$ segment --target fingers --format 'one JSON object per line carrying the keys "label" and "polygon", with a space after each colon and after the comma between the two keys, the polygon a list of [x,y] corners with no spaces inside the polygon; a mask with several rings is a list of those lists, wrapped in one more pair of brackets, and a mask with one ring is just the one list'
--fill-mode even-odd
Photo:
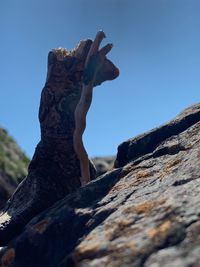
{"label": "fingers", "polygon": [[97,54],[97,53],[99,49],[99,47],[102,41],[106,36],[104,32],[102,31],[98,31],[100,32],[97,32],[96,36],[90,48],[90,49],[85,63],[86,67],[89,59],[92,55]]}
{"label": "fingers", "polygon": [[105,33],[101,30],[97,32],[96,37],[98,39],[102,41],[104,37],[105,39],[106,37]]}
{"label": "fingers", "polygon": [[99,54],[102,58],[103,57],[110,52],[113,46],[114,45],[110,43],[106,45],[99,50]]}
{"label": "fingers", "polygon": [[93,43],[91,47],[91,50],[90,55],[96,54],[98,52],[99,48],[100,45],[102,41],[106,36],[104,32],[102,31],[98,31],[95,38]]}

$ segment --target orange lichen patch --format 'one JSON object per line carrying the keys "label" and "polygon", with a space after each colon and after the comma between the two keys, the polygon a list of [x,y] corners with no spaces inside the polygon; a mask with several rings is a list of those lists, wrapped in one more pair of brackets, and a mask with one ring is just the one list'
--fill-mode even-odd
{"label": "orange lichen patch", "polygon": [[153,171],[143,171],[141,170],[136,173],[133,173],[131,177],[131,183],[129,183],[128,187],[138,186],[139,185],[144,182],[146,178],[151,176],[155,174],[154,173]]}
{"label": "orange lichen patch", "polygon": [[[98,232],[93,231],[85,237],[83,242],[79,244],[81,245],[78,246],[78,250],[80,246],[82,252],[84,248],[82,247],[86,246],[83,244],[95,244],[95,247],[98,243],[100,245],[101,243],[100,242],[96,242],[95,240],[99,240],[100,238],[100,233]],[[104,234],[103,230],[101,233],[102,234]],[[105,241],[104,235],[103,238]],[[89,250],[89,247],[88,248]]]}
{"label": "orange lichen patch", "polygon": [[127,207],[123,212],[124,213],[135,213],[139,214],[152,212],[151,211],[155,208],[156,208],[160,205],[161,205],[166,201],[163,199],[159,200],[156,200],[146,201],[140,204]]}
{"label": "orange lichen patch", "polygon": [[91,241],[91,244],[94,240],[98,240],[100,235],[98,232],[92,231],[91,233],[87,235],[84,239],[84,242],[79,245],[81,245],[85,242],[90,243]]}
{"label": "orange lichen patch", "polygon": [[114,232],[113,231],[122,229],[127,226],[129,226],[131,222],[127,219],[120,219],[119,221],[115,221],[115,224],[112,223],[114,222],[110,223],[105,223],[104,227],[105,231],[110,231]]}
{"label": "orange lichen patch", "polygon": [[[141,250],[138,249],[136,244],[132,241],[128,241],[126,244],[126,242],[118,243],[111,243],[109,246],[109,251],[107,251],[107,255],[109,256],[109,262],[112,262],[113,264],[112,266],[123,266],[123,264],[124,260],[127,264],[127,260],[129,261],[129,258],[127,256],[127,252],[129,256],[130,254],[131,256],[131,263],[130,261],[128,266],[132,266],[133,261],[134,263],[134,258],[136,259],[140,257],[141,255]],[[116,261],[118,264],[115,265],[114,262]],[[122,264],[119,265],[119,262],[120,263]]]}
{"label": "orange lichen patch", "polygon": [[158,173],[158,178],[162,179],[163,178],[171,172],[176,168],[176,170],[178,166],[177,166],[181,161],[181,159],[179,158],[177,158],[171,161],[164,167],[162,171]]}
{"label": "orange lichen patch", "polygon": [[[141,183],[145,180],[143,179],[146,178],[152,175],[153,173],[152,171],[140,170],[143,168],[139,166],[129,165],[127,165],[122,171],[119,176],[119,178],[123,178],[123,180],[122,180],[114,186],[112,188],[109,193],[112,193],[117,192],[121,190],[124,190],[130,187],[139,185]],[[139,172],[138,170],[139,168]]]}
{"label": "orange lichen patch", "polygon": [[34,230],[34,231],[39,233],[42,234],[46,229],[50,221],[50,219],[45,219],[36,224],[32,226],[32,230]]}
{"label": "orange lichen patch", "polygon": [[151,175],[153,173],[149,171],[138,171],[136,175],[136,179],[145,178]]}
{"label": "orange lichen patch", "polygon": [[130,249],[135,250],[137,247],[134,241],[129,241],[126,243],[126,247],[128,247]]}
{"label": "orange lichen patch", "polygon": [[114,186],[113,187],[109,192],[109,194],[115,193],[116,192],[120,192],[118,191],[123,190],[129,187],[130,186],[126,184],[128,183],[123,183],[125,182],[121,183],[123,182],[119,183]]}
{"label": "orange lichen patch", "polygon": [[75,252],[76,256],[76,258],[82,258],[82,257],[86,258],[90,258],[90,257],[94,256],[94,255],[101,247],[102,243],[97,241],[95,243],[94,239],[92,242],[84,242],[78,246]]}
{"label": "orange lichen patch", "polygon": [[[115,228],[111,228],[113,229],[112,234],[113,235],[109,238],[112,239],[116,238],[121,235],[126,236],[131,232],[129,228],[130,224],[131,224],[131,222],[125,219],[120,220],[119,222],[115,222],[116,226],[115,224]],[[127,233],[128,231],[128,234]]]}
{"label": "orange lichen patch", "polygon": [[112,253],[113,254],[123,255],[126,249],[127,250],[128,250],[132,252],[132,256],[133,254],[138,255],[139,250],[138,250],[137,246],[133,240],[130,240],[126,242],[114,243],[110,243],[109,248],[108,254]]}
{"label": "orange lichen patch", "polygon": [[136,225],[135,226],[131,220],[123,219],[119,221],[115,221],[115,223],[114,225],[108,224],[110,225],[105,225],[105,231],[104,235],[106,240],[111,241],[115,239],[116,239],[121,236],[126,237],[130,237],[130,234],[132,237],[135,233],[136,234],[141,231],[141,230],[140,226]]}
{"label": "orange lichen patch", "polygon": [[129,174],[129,177],[131,177],[129,184],[127,182],[127,188],[130,187],[137,186],[144,182],[146,178],[152,176],[154,173],[151,171],[144,171],[140,170],[140,171],[132,173]]}
{"label": "orange lichen patch", "polygon": [[170,221],[169,220],[165,222],[156,228],[153,228],[149,230],[147,234],[148,234],[149,238],[153,239],[153,241],[157,243],[165,238],[168,234],[171,228],[171,226],[172,226]]}
{"label": "orange lichen patch", "polygon": [[179,158],[177,158],[171,161],[166,165],[166,169],[172,168],[173,167],[181,162],[181,159]]}
{"label": "orange lichen patch", "polygon": [[2,257],[1,260],[1,267],[10,267],[12,264],[14,260],[15,256],[15,252],[14,248],[11,248],[7,250],[6,251]]}
{"label": "orange lichen patch", "polygon": [[165,201],[166,200],[161,200],[157,201],[153,200],[154,201],[146,201],[136,206],[135,207],[135,211],[139,214],[144,213],[148,213],[153,209],[160,205],[162,205]]}
{"label": "orange lichen patch", "polygon": [[106,240],[110,240],[109,241],[113,239],[113,235],[114,236],[116,235],[114,234],[116,231],[117,227],[113,227],[111,228],[107,228],[109,229],[105,230],[105,234],[104,235]]}
{"label": "orange lichen patch", "polygon": [[123,228],[129,226],[131,222],[129,222],[131,221],[126,219],[122,219],[117,223],[119,224],[117,224],[119,228]]}
{"label": "orange lichen patch", "polygon": [[134,165],[134,163],[130,163],[126,165],[125,165],[121,171],[119,175],[119,177],[123,177],[123,178],[132,173],[132,174],[136,173],[140,175],[139,176],[143,177],[144,176],[149,176],[147,175],[151,173],[145,169],[147,169],[147,167],[146,166]]}

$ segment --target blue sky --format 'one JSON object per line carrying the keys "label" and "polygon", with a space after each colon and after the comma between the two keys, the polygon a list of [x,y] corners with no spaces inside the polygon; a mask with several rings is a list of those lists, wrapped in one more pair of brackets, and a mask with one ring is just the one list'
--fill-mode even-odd
{"label": "blue sky", "polygon": [[116,154],[118,145],[123,141],[158,126],[171,119],[184,108],[200,100],[200,0],[54,0],[0,0],[0,56],[1,60],[0,69],[0,125],[6,128],[30,158],[40,138],[40,132],[38,118],[38,113],[40,94],[45,82],[46,74],[47,54],[50,49],[61,46],[71,49],[83,38],[93,38],[99,29],[103,29],[107,36],[103,43],[111,42],[115,45],[108,57],[120,68],[121,73],[119,78],[95,88],[93,102],[87,118],[87,129],[84,135],[85,145],[90,156],[107,155]]}

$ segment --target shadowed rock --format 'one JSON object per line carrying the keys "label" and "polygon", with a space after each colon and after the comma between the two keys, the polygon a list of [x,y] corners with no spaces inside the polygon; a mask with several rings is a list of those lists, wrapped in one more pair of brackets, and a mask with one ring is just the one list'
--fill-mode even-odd
{"label": "shadowed rock", "polygon": [[[0,216],[0,245],[5,245],[13,238],[20,233],[29,220],[42,211],[51,206],[57,201],[76,190],[81,186],[80,179],[80,162],[74,150],[73,137],[75,126],[74,112],[81,96],[83,72],[86,57],[92,43],[92,40],[84,40],[80,55],[76,53],[79,46],[71,52],[61,48],[50,51],[48,55],[48,70],[46,83],[42,91],[39,112],[39,117],[41,132],[41,139],[36,148],[32,159],[29,165],[27,177],[21,182],[12,196],[9,200],[3,212]],[[111,61],[106,58],[97,74],[97,78],[94,82],[95,86],[101,84],[103,81],[115,79],[119,74],[118,70]],[[95,168],[92,162],[90,162],[90,175],[91,179],[95,179]]]}
{"label": "shadowed rock", "polygon": [[135,160],[154,151],[161,142],[174,135],[177,135],[185,130],[200,120],[200,115],[199,104],[197,104],[185,110],[178,116],[173,120],[161,126],[143,134],[136,137],[128,140],[122,143],[118,148],[118,152],[117,157],[115,163],[115,167],[122,167],[130,161]]}
{"label": "shadowed rock", "polygon": [[[200,226],[199,200],[200,188],[200,177],[199,173],[200,159],[200,119],[195,119],[200,110],[200,103],[188,109],[174,120],[181,124],[173,124],[173,134],[153,144],[155,140],[150,134],[148,141],[154,149],[143,153],[132,158],[128,158],[128,163],[119,168],[114,169],[101,176],[84,187],[69,195],[38,215],[29,222],[20,234],[1,250],[1,265],[8,261],[12,267],[41,267],[45,266],[52,267],[69,267],[73,266],[86,267],[113,266],[122,267],[185,266],[199,266]],[[192,122],[186,127],[176,129],[176,125],[185,124],[189,115]],[[162,126],[150,132],[162,132]],[[126,142],[131,145],[134,139]],[[142,138],[140,136],[141,143],[143,146]],[[164,127],[170,126],[171,122]],[[143,135],[145,141],[146,134]]]}

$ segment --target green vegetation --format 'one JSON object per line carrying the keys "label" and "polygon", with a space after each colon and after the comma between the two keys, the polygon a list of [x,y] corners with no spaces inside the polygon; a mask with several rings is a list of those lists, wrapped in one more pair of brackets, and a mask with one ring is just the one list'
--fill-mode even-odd
{"label": "green vegetation", "polygon": [[18,182],[27,175],[27,169],[29,162],[29,161],[28,157],[24,154],[16,143],[13,138],[12,138],[8,135],[7,131],[2,128],[0,128],[0,170],[11,177],[14,181]]}

